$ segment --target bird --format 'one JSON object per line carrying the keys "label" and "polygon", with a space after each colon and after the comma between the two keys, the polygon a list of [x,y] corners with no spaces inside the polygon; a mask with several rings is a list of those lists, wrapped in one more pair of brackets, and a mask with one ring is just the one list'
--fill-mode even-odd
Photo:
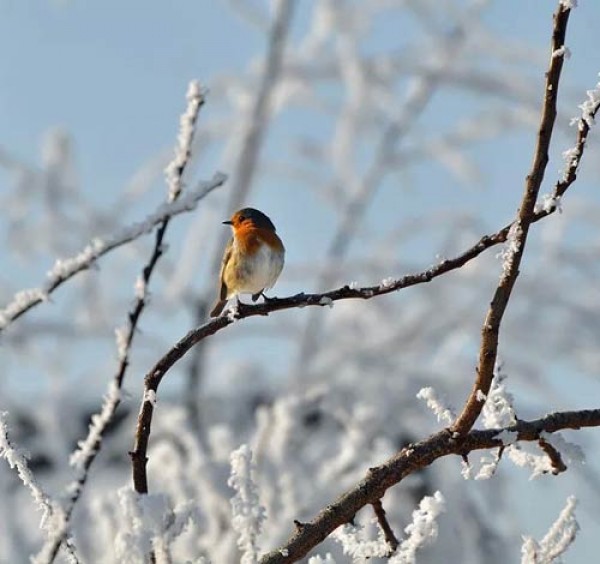
{"label": "bird", "polygon": [[219,296],[209,316],[217,317],[221,314],[228,300],[240,294],[251,294],[254,302],[262,295],[264,299],[268,299],[263,292],[275,284],[284,266],[285,249],[283,244],[276,232],[276,228],[268,216],[256,209],[248,207],[235,212],[230,219],[221,223],[231,226],[233,235],[225,248],[220,273],[220,281]]}

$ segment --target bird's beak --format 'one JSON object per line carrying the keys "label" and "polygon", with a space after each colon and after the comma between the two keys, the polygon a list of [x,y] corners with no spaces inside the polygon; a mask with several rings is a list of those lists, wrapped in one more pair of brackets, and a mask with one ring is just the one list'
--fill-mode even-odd
{"label": "bird's beak", "polygon": [[227,221],[223,221],[222,224],[227,225],[232,225],[232,221],[230,220],[225,220]]}

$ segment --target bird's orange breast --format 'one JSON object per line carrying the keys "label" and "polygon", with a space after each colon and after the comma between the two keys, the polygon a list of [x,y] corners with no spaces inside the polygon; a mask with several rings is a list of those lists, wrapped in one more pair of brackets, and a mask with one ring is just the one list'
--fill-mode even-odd
{"label": "bird's orange breast", "polygon": [[235,236],[240,252],[252,255],[257,252],[262,244],[266,244],[274,250],[284,252],[284,247],[280,239],[276,233],[268,229],[257,228],[252,226],[242,226],[235,230]]}

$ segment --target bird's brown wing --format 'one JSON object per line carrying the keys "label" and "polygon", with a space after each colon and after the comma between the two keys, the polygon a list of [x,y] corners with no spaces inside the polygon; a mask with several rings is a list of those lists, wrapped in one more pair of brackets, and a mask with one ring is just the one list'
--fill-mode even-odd
{"label": "bird's brown wing", "polygon": [[227,244],[224,253],[220,273],[220,287],[219,300],[226,300],[228,290],[224,280],[224,272],[225,268],[231,257],[233,245],[233,238],[231,238]]}
{"label": "bird's brown wing", "polygon": [[227,297],[228,289],[224,280],[224,271],[227,264],[231,257],[233,244],[233,239],[231,239],[226,246],[224,253],[219,277],[220,283],[219,297],[210,314],[211,317],[216,317],[220,315],[227,302]]}

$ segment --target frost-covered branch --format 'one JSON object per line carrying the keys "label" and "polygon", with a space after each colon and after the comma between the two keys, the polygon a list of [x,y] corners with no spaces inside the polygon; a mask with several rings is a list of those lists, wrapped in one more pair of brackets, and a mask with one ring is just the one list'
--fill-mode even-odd
{"label": "frost-covered branch", "polygon": [[372,504],[376,517],[385,539],[390,548],[390,554],[396,551],[399,543],[387,518],[387,516],[380,499],[372,503]]}
{"label": "frost-covered branch", "polygon": [[586,427],[600,427],[600,409],[569,412],[557,412],[536,420],[528,421],[519,421],[515,424],[504,428],[485,430],[472,430],[461,436],[455,436],[447,429],[434,434],[422,441],[407,446],[383,464],[370,469],[364,479],[325,508],[309,523],[295,523],[295,532],[285,544],[262,557],[260,564],[288,564],[299,560],[320,543],[338,527],[350,521],[358,511],[375,500],[381,499],[387,490],[418,470],[428,467],[437,459],[453,454],[463,456],[475,450],[499,448],[504,445],[502,437],[508,433],[515,437],[515,441],[538,441],[541,436],[565,429],[580,429]]}
{"label": "frost-covered branch", "polygon": [[[118,366],[111,381],[100,412],[93,415],[87,437],[79,442],[77,450],[72,454],[70,462],[76,469],[78,475],[68,488],[69,496],[64,512],[67,526],[75,506],[79,499],[87,481],[90,469],[99,451],[106,430],[113,420],[121,399],[121,393],[125,376],[129,362],[129,355],[138,324],[148,299],[147,290],[154,269],[164,251],[163,241],[171,216],[166,216],[160,224],[156,234],[154,246],[150,257],[135,283],[135,302],[128,314],[126,326],[116,329]],[[166,168],[165,173],[168,189],[168,202],[172,203],[179,199],[183,184],[182,178],[191,157],[192,143],[199,111],[205,100],[198,81],[190,81],[187,93],[187,107],[180,119],[180,128],[173,158]],[[47,562],[53,562],[61,545],[65,538],[65,533],[49,539],[42,551],[49,555]]]}
{"label": "frost-covered branch", "polygon": [[227,484],[237,492],[231,500],[232,514],[232,526],[238,535],[238,546],[241,552],[241,564],[256,564],[259,550],[257,539],[260,534],[265,517],[265,508],[260,505],[257,487],[253,479],[254,465],[252,461],[252,453],[248,445],[243,445],[232,453],[230,458],[231,466],[231,475]]}
{"label": "frost-covered branch", "polygon": [[423,547],[432,542],[437,538],[438,532],[437,517],[445,511],[445,501],[439,490],[432,496],[427,496],[421,501],[418,509],[413,512],[413,521],[404,529],[408,536],[400,545],[397,553],[390,560],[390,564],[416,564],[416,552]]}
{"label": "frost-covered branch", "polygon": [[7,422],[6,424],[7,413],[2,412],[0,415],[0,458],[4,458],[12,469],[15,469],[21,481],[31,493],[33,499],[38,507],[42,512],[41,526],[43,529],[49,518],[55,513],[55,508],[52,501],[37,482],[29,467],[27,457],[17,448],[12,444],[9,438]]}
{"label": "frost-covered branch", "polygon": [[567,500],[567,504],[542,540],[538,543],[533,537],[525,536],[521,551],[522,555],[522,564],[551,564],[557,560],[569,547],[574,541],[579,528],[575,515],[575,510],[577,502],[576,497],[570,496]]}
{"label": "frost-covered branch", "polygon": [[78,254],[67,259],[59,259],[48,273],[46,282],[43,286],[18,292],[9,303],[0,312],[0,332],[12,322],[40,303],[48,300],[50,295],[60,286],[78,273],[88,269],[94,265],[98,259],[117,248],[129,243],[143,235],[150,233],[156,226],[161,224],[167,219],[176,215],[194,210],[199,202],[211,192],[223,185],[227,177],[221,173],[216,173],[210,181],[201,182],[196,188],[177,201],[159,206],[157,210],[143,221],[133,224],[114,235],[103,239],[97,238],[90,243]]}
{"label": "frost-covered branch", "polygon": [[[12,444],[9,437],[6,419],[7,413],[0,413],[0,458],[5,458],[11,468],[15,469],[23,485],[29,490],[37,508],[41,510],[42,514],[40,526],[50,537],[64,536],[68,526],[64,512],[60,506],[54,502],[38,483],[29,466],[27,458],[19,449]],[[35,564],[47,561],[50,552],[43,549],[38,558],[34,559]],[[71,561],[78,561],[72,546],[67,549],[71,556]]]}

